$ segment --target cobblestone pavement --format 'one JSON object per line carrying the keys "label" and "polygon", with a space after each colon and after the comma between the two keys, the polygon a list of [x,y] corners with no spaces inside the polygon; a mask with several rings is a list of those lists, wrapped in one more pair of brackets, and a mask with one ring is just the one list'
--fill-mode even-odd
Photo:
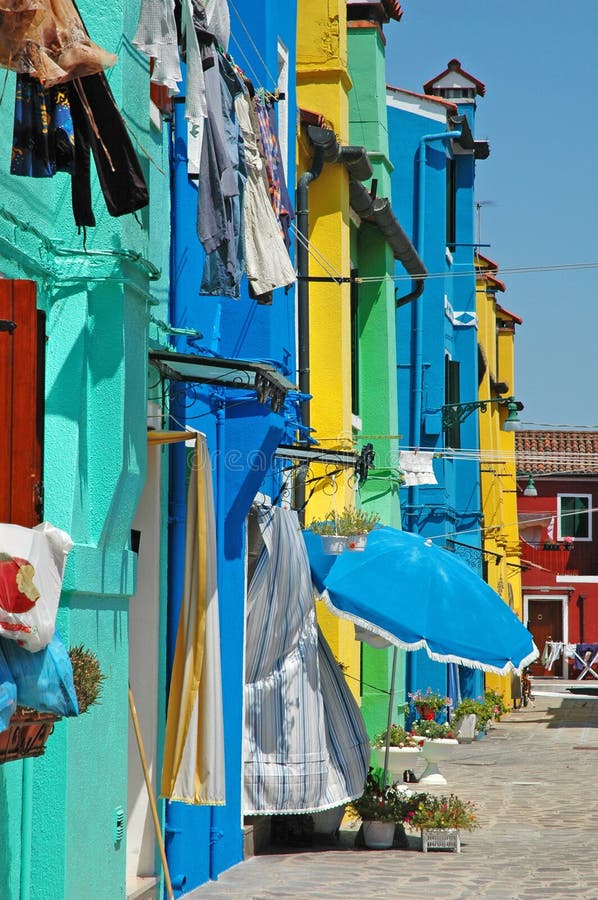
{"label": "cobblestone pavement", "polygon": [[[462,854],[444,851],[421,853],[419,836],[409,837],[409,849],[378,851],[352,848],[355,830],[344,826],[338,844],[257,856],[224,873],[218,880],[186,894],[185,900],[226,897],[230,900],[266,900],[270,898],[342,898],[350,900],[404,897],[437,900],[598,900],[598,681],[594,696],[565,693],[565,683],[543,682],[535,685],[535,700],[528,707],[511,713],[482,740],[458,747],[452,760],[440,764],[449,785],[434,790],[454,793],[477,804],[480,829],[463,835]],[[591,683],[580,686],[591,691]]]}

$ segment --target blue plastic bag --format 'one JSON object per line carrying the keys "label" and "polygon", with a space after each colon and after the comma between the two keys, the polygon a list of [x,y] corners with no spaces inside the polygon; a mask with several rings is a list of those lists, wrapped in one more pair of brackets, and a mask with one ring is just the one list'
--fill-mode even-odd
{"label": "blue plastic bag", "polygon": [[8,728],[9,721],[16,707],[16,700],[17,692],[14,680],[1,646],[0,647],[0,733]]}
{"label": "blue plastic bag", "polygon": [[27,650],[14,641],[0,639],[0,645],[16,687],[16,698],[18,705],[32,708],[42,712],[53,713],[60,716],[78,716],[79,710],[74,684],[72,668],[66,647],[57,630],[53,637],[45,649],[33,653]]}

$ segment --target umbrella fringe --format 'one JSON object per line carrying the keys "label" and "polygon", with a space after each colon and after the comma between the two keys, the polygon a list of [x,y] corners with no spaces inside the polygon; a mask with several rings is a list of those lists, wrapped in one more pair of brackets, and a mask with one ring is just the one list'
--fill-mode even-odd
{"label": "umbrella fringe", "polygon": [[424,649],[431,659],[438,662],[453,663],[499,675],[507,675],[511,672],[518,673],[529,664],[539,657],[539,651],[534,643],[533,649],[517,666],[510,662],[506,663],[503,667],[495,666],[452,654],[438,654],[431,650],[424,638],[413,642],[402,641],[391,633],[358,616],[339,609],[334,605],[326,588],[319,596],[331,612],[338,617],[351,622],[386,640],[401,649],[411,651]]}

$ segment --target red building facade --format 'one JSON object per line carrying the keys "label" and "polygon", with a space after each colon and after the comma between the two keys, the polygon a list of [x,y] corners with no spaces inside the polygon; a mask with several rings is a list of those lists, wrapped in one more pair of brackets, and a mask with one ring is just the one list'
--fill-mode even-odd
{"label": "red building facade", "polygon": [[[532,674],[559,676],[565,678],[598,678],[598,432],[564,431],[521,431],[516,434],[516,454],[518,478],[518,511],[521,551],[524,620],[532,633],[543,659],[532,666]],[[595,655],[597,661],[588,668]]]}

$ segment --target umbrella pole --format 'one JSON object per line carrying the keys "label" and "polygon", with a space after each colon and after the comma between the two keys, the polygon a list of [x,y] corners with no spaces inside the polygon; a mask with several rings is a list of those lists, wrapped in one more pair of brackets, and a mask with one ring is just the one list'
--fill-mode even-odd
{"label": "umbrella pole", "polygon": [[134,697],[130,684],[129,683],[128,693],[130,712],[139,750],[140,758],[146,785],[154,827],[164,874],[164,878],[166,890],[169,900],[174,900],[174,895],[162,836],[162,832],[152,785],[137,714]]}
{"label": "umbrella pole", "polygon": [[389,762],[390,735],[392,723],[395,694],[395,682],[398,653],[398,648],[393,645],[393,653],[390,690],[389,695],[389,701],[386,740],[384,764],[383,785],[386,786]]}

